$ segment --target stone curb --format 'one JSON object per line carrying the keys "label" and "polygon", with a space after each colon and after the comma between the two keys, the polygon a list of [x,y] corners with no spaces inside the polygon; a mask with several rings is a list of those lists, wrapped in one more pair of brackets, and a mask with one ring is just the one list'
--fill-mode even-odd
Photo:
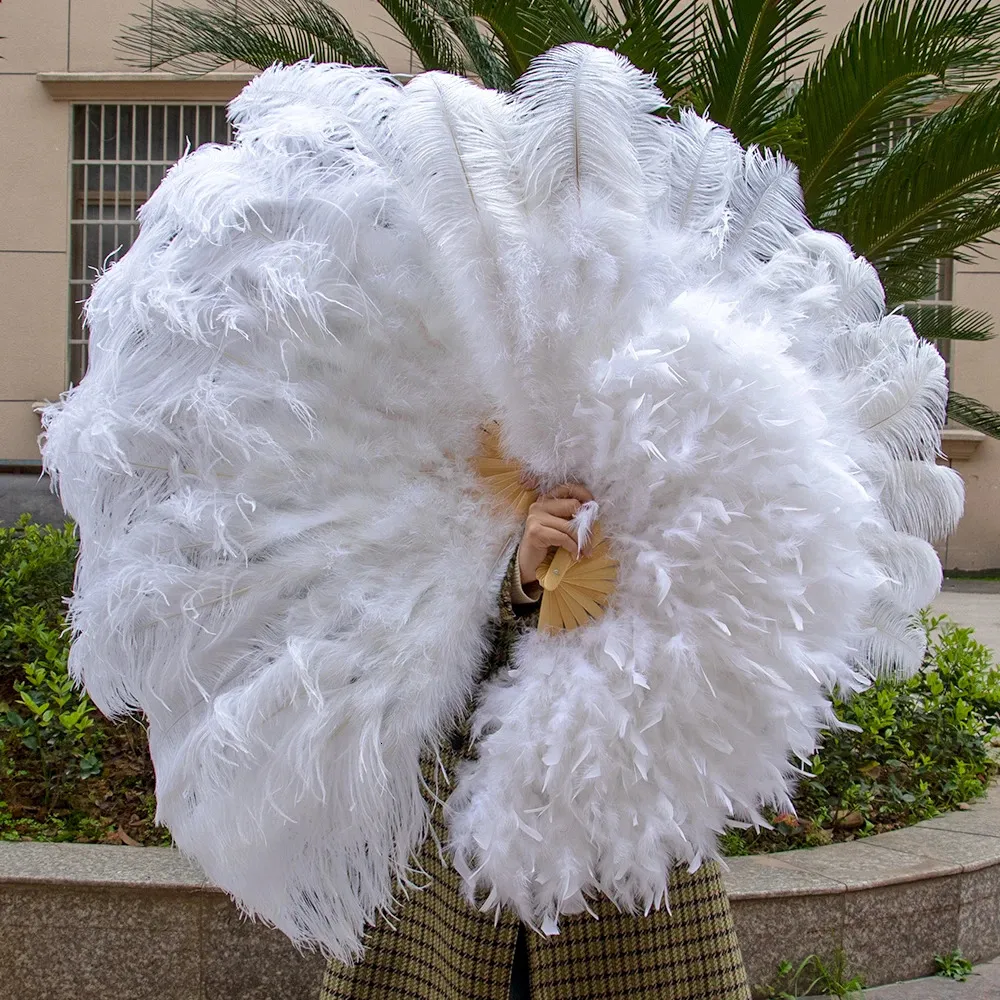
{"label": "stone curb", "polygon": [[846,954],[850,973],[860,975],[868,987],[934,975],[934,956],[958,948],[973,963],[991,960],[1000,954],[1000,787],[995,783],[986,797],[965,810],[952,812],[910,827],[851,842],[775,854],[730,858],[725,878],[744,957],[753,984],[771,982],[782,959],[796,964],[812,953],[830,958],[839,946]]}
{"label": "stone curb", "polygon": [[[0,1000],[199,1000],[315,1000],[325,964],[317,953],[298,953],[281,932],[243,918],[229,896],[211,884],[197,866],[175,849],[29,842],[0,843]],[[850,971],[872,986],[932,975],[935,956],[959,947],[972,963],[1000,956],[1000,788],[994,786],[987,797],[969,808],[903,829],[853,842],[777,854],[730,858],[724,877],[751,983],[771,981],[781,960],[797,963],[812,953],[830,957],[839,945],[848,956]]]}
{"label": "stone curb", "polygon": [[945,578],[941,588],[942,592],[989,594],[1000,594],[1000,580],[986,580],[975,578]]}

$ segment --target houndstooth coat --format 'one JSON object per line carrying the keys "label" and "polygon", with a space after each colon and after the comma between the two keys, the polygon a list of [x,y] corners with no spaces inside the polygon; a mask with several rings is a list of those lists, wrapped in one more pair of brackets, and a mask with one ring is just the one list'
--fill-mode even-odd
{"label": "houndstooth coat", "polygon": [[[440,800],[447,797],[449,778],[460,761],[476,752],[470,744],[469,712],[439,748],[440,763],[430,754],[422,762],[435,835],[426,840],[414,866],[426,874],[414,876],[422,888],[397,898],[400,905],[391,923],[382,916],[364,939],[365,957],[351,968],[331,958],[326,970],[319,1000],[529,1000],[630,1000],[750,1000],[750,991],[718,862],[705,863],[692,875],[683,866],[673,869],[669,895],[671,912],[662,909],[644,917],[622,913],[605,897],[591,902],[599,921],[585,913],[562,918],[559,935],[546,938],[526,930],[513,913],[504,910],[496,924],[492,915],[477,912],[462,898],[460,878],[438,849],[447,839]],[[499,613],[494,623],[490,653],[483,667],[482,680],[506,668],[516,634],[536,624],[538,611],[519,587],[516,549],[500,590]]]}

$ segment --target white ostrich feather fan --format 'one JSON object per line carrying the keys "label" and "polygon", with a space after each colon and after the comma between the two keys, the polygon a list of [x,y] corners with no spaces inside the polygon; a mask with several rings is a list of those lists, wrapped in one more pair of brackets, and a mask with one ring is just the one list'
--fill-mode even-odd
{"label": "white ostrich feather fan", "polygon": [[230,105],[237,140],[185,155],[141,211],[141,232],[132,249],[97,280],[86,311],[92,353],[87,377],[43,411],[43,462],[80,534],[70,670],[108,717],[144,711],[157,778],[158,820],[240,907],[278,927],[297,944],[349,962],[361,954],[365,924],[386,909],[429,825],[417,759],[446,732],[471,695],[499,585],[524,513],[496,504],[475,472],[483,424],[500,421],[498,460],[515,462],[544,488],[569,478],[586,483],[597,498],[607,566],[618,565],[602,614],[565,632],[546,628],[519,638],[511,671],[487,684],[474,720],[480,755],[461,772],[447,807],[454,861],[481,906],[509,906],[544,933],[601,891],[632,912],[665,904],[669,867],[718,857],[717,838],[727,823],[762,823],[762,805],[789,809],[792,786],[833,717],[828,694],[860,691],[877,672],[912,673],[924,652],[911,615],[938,590],[941,568],[929,541],[951,530],[962,510],[961,480],[934,462],[946,391],[942,359],[897,315],[886,316],[878,277],[841,239],[807,225],[794,166],[690,112],[676,122],[649,114],[663,102],[650,79],[613,53],[575,43],[541,55],[509,96],[436,72],[399,85],[383,72],[309,63],[265,71]]}

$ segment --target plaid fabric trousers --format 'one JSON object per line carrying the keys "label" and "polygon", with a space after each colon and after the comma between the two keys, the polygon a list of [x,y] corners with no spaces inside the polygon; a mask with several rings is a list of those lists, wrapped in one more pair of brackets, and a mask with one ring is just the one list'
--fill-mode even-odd
{"label": "plaid fabric trousers", "polygon": [[[504,910],[499,921],[472,908],[462,896],[460,877],[442,856],[438,844],[447,840],[440,802],[450,789],[433,755],[426,755],[423,766],[435,837],[428,837],[416,859],[418,889],[401,896],[392,923],[381,915],[364,939],[364,958],[351,968],[331,959],[326,969],[319,1000],[681,1000],[750,1000],[751,995],[718,863],[705,863],[693,874],[679,866],[672,871],[669,886],[670,913],[663,909],[644,916],[621,913],[606,896],[590,901],[598,920],[586,913],[560,917],[560,934],[547,938],[523,928],[516,916]],[[505,665],[519,629],[533,625],[538,618],[510,605],[510,579],[517,566],[513,558],[501,592],[501,608],[494,635],[493,653],[483,675],[488,676]],[[469,745],[469,718],[467,714],[439,750],[443,770],[450,775],[461,758],[475,753]]]}

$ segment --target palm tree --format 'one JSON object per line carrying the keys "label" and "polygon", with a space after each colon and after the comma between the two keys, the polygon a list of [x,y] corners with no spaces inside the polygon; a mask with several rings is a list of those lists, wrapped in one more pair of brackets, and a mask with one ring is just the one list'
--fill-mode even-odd
{"label": "palm tree", "polygon": [[[888,309],[900,307],[925,339],[982,341],[994,336],[988,314],[935,301],[941,260],[974,261],[1000,226],[1000,10],[989,0],[867,0],[845,28],[820,52],[822,0],[377,0],[422,67],[469,75],[497,89],[510,89],[534,56],[562,42],[583,41],[614,49],[657,78],[671,115],[688,105],[732,130],[741,143],[776,147],[798,166],[808,214],[814,227],[839,233],[876,267],[886,288]],[[124,29],[118,40],[128,62],[198,75],[234,60],[258,67],[310,58],[359,65],[387,65],[373,45],[324,0],[204,0],[200,6],[163,2]],[[974,399],[951,392],[948,415],[957,422],[1000,438],[1000,414]]]}

